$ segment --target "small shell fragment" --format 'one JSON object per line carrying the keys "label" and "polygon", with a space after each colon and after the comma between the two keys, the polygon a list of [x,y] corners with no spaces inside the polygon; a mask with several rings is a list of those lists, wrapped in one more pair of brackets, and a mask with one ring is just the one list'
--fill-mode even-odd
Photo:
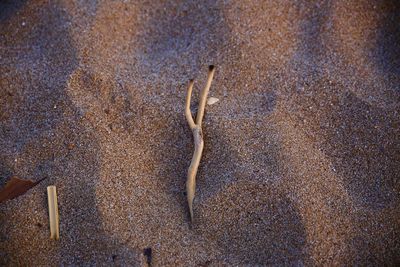
{"label": "small shell fragment", "polygon": [[213,97],[209,97],[207,101],[208,106],[209,105],[212,105],[218,102],[220,100],[217,98]]}

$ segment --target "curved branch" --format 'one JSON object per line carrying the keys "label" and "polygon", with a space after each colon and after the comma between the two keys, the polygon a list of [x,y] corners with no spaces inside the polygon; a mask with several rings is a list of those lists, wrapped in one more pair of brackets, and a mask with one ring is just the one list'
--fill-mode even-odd
{"label": "curved branch", "polygon": [[215,70],[214,66],[209,66],[209,70],[208,77],[206,85],[201,93],[199,107],[196,120],[196,123],[194,123],[190,110],[190,104],[191,96],[193,85],[193,80],[190,81],[187,95],[186,100],[185,112],[186,118],[191,129],[193,134],[194,142],[194,147],[195,147],[191,163],[188,170],[186,184],[187,198],[189,209],[191,221],[193,222],[194,213],[193,212],[193,202],[195,194],[196,180],[196,176],[201,159],[202,154],[204,146],[204,143],[202,131],[202,123],[207,96],[209,91]]}
{"label": "curved branch", "polygon": [[206,102],[208,94],[215,71],[215,67],[212,65],[210,65],[209,68],[208,76],[206,84],[204,88],[201,92],[199,106],[197,115],[196,122],[197,125],[201,125],[203,119]]}
{"label": "curved branch", "polygon": [[204,146],[202,131],[201,127],[197,126],[192,130],[193,133],[195,148],[192,159],[191,163],[188,170],[187,177],[186,185],[187,197],[188,202],[191,221],[193,222],[193,202],[195,194],[196,180],[197,171],[200,163]]}
{"label": "curved branch", "polygon": [[186,100],[185,105],[185,115],[188,123],[191,129],[192,129],[196,126],[194,121],[190,110],[190,106],[192,91],[194,83],[194,81],[192,80],[190,80],[187,92]]}

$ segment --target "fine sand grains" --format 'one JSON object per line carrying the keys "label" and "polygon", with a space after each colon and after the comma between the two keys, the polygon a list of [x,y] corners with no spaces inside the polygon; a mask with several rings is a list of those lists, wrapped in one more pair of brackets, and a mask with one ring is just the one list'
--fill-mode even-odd
{"label": "fine sand grains", "polygon": [[[97,265],[146,266],[150,260],[152,266],[311,265],[397,265],[400,261],[399,103],[400,58],[399,7],[397,1],[150,1],[1,1],[0,6],[0,186],[12,175],[35,181],[48,177],[22,197],[0,205],[0,265]],[[193,150],[193,139],[183,113],[188,79],[196,79],[198,88],[203,88],[208,65],[217,66],[211,93],[220,102],[206,107],[203,124],[205,145],[196,181],[195,222],[191,229],[185,192],[185,180]],[[57,186],[60,226],[60,241],[50,241],[46,191],[48,184]],[[198,90],[194,90],[193,98],[198,100]]]}

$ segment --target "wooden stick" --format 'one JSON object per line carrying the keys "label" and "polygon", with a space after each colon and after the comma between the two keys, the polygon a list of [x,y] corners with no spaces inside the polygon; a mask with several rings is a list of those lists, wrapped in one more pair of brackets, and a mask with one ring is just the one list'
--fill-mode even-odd
{"label": "wooden stick", "polygon": [[59,218],[58,207],[57,198],[56,187],[54,186],[49,186],[47,187],[48,199],[49,216],[50,224],[50,238],[53,239],[58,240],[59,238]]}
{"label": "wooden stick", "polygon": [[190,128],[192,129],[196,126],[192,117],[190,108],[191,96],[194,83],[194,81],[192,80],[190,80],[186,99],[185,108],[185,115],[188,122]]}
{"label": "wooden stick", "polygon": [[187,198],[189,209],[191,221],[193,222],[193,202],[195,194],[196,180],[196,176],[197,172],[200,162],[204,146],[204,143],[202,131],[202,123],[206,102],[207,97],[211,84],[215,70],[214,66],[210,65],[209,68],[208,77],[206,85],[201,92],[200,97],[200,101],[196,120],[195,124],[190,111],[190,103],[193,85],[193,80],[190,80],[187,94],[185,106],[185,113],[189,126],[192,131],[193,135],[195,148],[191,163],[188,170],[186,184]]}
{"label": "wooden stick", "polygon": [[210,66],[209,67],[208,77],[207,80],[206,85],[202,91],[201,90],[199,106],[196,120],[196,124],[200,127],[203,119],[206,102],[208,94],[215,71],[215,67],[212,65]]}

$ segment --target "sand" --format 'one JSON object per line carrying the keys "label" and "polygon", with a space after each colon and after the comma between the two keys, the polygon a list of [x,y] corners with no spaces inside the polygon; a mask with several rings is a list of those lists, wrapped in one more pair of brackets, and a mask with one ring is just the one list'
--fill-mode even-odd
{"label": "sand", "polygon": [[[47,179],[23,196],[0,205],[0,265],[13,266],[95,265],[146,266],[151,259],[151,266],[362,265],[400,265],[400,30],[400,7],[397,1],[264,1],[242,0],[210,1],[0,1],[0,186],[13,175],[32,180]],[[207,107],[204,121],[205,148],[198,175],[196,197],[194,202],[195,224],[190,225],[185,193],[186,172],[193,152],[192,136],[184,116],[184,102],[188,80],[194,78],[196,82],[193,100],[193,112],[210,63],[218,68],[209,94],[220,101]],[[46,185],[57,185],[60,214],[60,242],[50,240],[46,192]]]}

